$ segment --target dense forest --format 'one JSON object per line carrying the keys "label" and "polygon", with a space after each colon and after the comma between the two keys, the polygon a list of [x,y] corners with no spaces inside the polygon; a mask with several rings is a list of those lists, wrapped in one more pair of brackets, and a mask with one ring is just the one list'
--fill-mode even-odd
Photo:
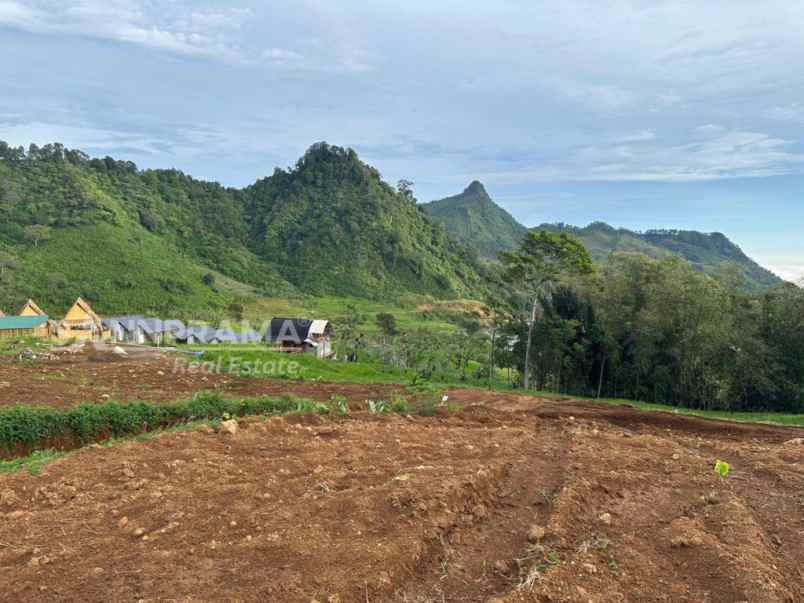
{"label": "dense forest", "polygon": [[[497,365],[514,367],[521,376],[527,371],[535,388],[579,395],[634,399],[696,408],[744,410],[770,410],[804,412],[804,290],[789,283],[780,284],[759,293],[746,292],[743,274],[738,268],[716,277],[697,271],[688,263],[674,256],[657,261],[640,253],[614,253],[600,269],[583,275],[555,272],[542,287],[529,288],[514,277],[500,283],[499,295],[491,302],[498,307]],[[533,324],[531,349],[526,351],[528,325]],[[536,300],[534,313],[529,302]]]}

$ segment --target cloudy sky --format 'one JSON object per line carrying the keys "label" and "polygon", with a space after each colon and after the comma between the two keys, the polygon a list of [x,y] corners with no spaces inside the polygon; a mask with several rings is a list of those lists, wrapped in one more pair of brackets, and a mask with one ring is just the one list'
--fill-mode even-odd
{"label": "cloudy sky", "polygon": [[473,178],[484,181],[493,198],[527,225],[558,221],[583,225],[595,219],[630,228],[674,227],[724,232],[762,263],[789,279],[804,276],[804,69],[804,3],[784,1],[535,0],[366,2],[311,0],[0,0],[0,138],[15,144],[58,141],[94,154],[130,159],[142,167],[177,167],[195,176],[239,186],[291,164],[316,140],[353,147],[391,182],[404,177],[414,181],[417,196],[424,201],[460,192]]}

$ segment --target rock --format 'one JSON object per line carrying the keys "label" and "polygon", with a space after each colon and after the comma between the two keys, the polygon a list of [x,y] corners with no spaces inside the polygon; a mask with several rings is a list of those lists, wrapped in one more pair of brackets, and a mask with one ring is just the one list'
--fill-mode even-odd
{"label": "rock", "polygon": [[512,569],[512,565],[510,561],[504,560],[497,560],[493,565],[494,570],[501,574],[505,575],[509,575]]}
{"label": "rock", "polygon": [[233,420],[227,420],[221,422],[220,427],[221,432],[226,433],[230,435],[235,435],[238,430],[238,425],[237,421]]}
{"label": "rock", "polygon": [[585,563],[584,562],[583,567],[586,572],[590,574],[596,574],[597,572],[597,568],[594,564],[590,563]]}
{"label": "rock", "polygon": [[126,356],[129,354],[123,348],[119,346],[115,346],[112,350],[113,353],[120,356]]}
{"label": "rock", "polygon": [[791,446],[800,445],[804,445],[804,438],[796,438],[785,442],[785,445],[793,445]]}
{"label": "rock", "polygon": [[118,522],[118,527],[122,529],[123,528],[127,525],[129,521],[128,518],[124,516]]}
{"label": "rock", "polygon": [[145,530],[142,528],[137,528],[133,533],[135,537],[140,537],[144,535],[145,534]]}
{"label": "rock", "polygon": [[546,530],[544,527],[537,525],[532,525],[529,530],[527,536],[528,541],[533,544],[540,542],[544,538],[546,534]]}
{"label": "rock", "polygon": [[609,527],[612,523],[612,517],[610,513],[606,512],[602,514],[598,518],[601,523]]}
{"label": "rock", "polygon": [[99,576],[103,574],[105,570],[103,568],[99,567],[95,567],[92,571],[93,575]]}
{"label": "rock", "polygon": [[5,489],[0,495],[0,506],[11,506],[16,504],[20,502],[19,498],[14,491],[10,489]]}
{"label": "rock", "polygon": [[677,461],[681,459],[680,454],[676,453],[672,455],[672,459],[675,461]]}

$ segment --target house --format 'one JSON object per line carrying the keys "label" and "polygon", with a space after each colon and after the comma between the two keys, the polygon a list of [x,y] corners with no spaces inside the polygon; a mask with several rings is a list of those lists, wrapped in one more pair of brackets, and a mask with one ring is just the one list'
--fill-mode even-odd
{"label": "house", "polygon": [[84,299],[79,297],[62,320],[57,323],[56,328],[56,334],[59,340],[65,340],[73,339],[83,340],[97,340],[109,336],[109,332],[105,330],[101,319]]}
{"label": "house", "polygon": [[45,315],[36,315],[34,316],[28,316],[0,317],[0,339],[4,339],[24,337],[48,338],[49,334],[48,317]]}
{"label": "house", "polygon": [[275,318],[271,320],[266,338],[267,342],[278,346],[279,352],[298,353],[310,353],[320,358],[332,356],[331,337],[332,330],[330,321],[324,320],[294,319],[284,318]]}
{"label": "house", "polygon": [[111,339],[116,342],[120,342],[160,346],[172,343],[176,340],[176,335],[186,330],[186,326],[180,320],[163,320],[159,318],[148,318],[141,316],[122,316],[107,319],[103,321],[104,328],[109,331]]}
{"label": "house", "polygon": [[42,316],[46,315],[37,304],[30,299],[29,298],[25,304],[19,312],[19,316]]}
{"label": "house", "polygon": [[183,330],[176,332],[174,340],[178,343],[191,345],[206,344],[213,344],[222,343],[218,335],[218,331],[214,329],[206,327],[187,327]]}

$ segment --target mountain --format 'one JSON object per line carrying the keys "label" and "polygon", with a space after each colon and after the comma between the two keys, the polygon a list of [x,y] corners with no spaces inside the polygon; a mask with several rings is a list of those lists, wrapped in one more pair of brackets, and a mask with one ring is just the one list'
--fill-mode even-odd
{"label": "mountain", "polygon": [[[657,259],[675,254],[685,259],[702,271],[714,273],[728,263],[735,264],[743,269],[749,289],[762,289],[778,283],[782,280],[750,258],[722,233],[702,233],[694,231],[652,230],[641,233],[621,228],[617,229],[602,222],[596,222],[582,228],[561,224],[543,224],[535,228],[570,233],[578,237],[585,245],[594,259],[599,262],[615,251],[627,251],[640,252]],[[458,240],[487,258],[495,258],[500,251],[514,248],[527,230],[506,211],[494,203],[480,182],[474,181],[460,194],[420,206]]]}
{"label": "mountain", "polygon": [[749,289],[763,289],[782,282],[780,278],[751,259],[735,244],[721,233],[703,233],[695,231],[673,230],[651,230],[641,233],[621,228],[615,228],[603,222],[595,222],[583,228],[561,224],[543,224],[535,228],[573,234],[582,241],[596,261],[602,261],[611,253],[617,251],[627,251],[640,252],[657,259],[674,254],[680,256],[702,271],[713,273],[728,264],[734,264],[742,268]]}
{"label": "mountain", "polygon": [[474,249],[483,257],[494,259],[500,251],[508,250],[516,246],[528,230],[518,222],[506,211],[493,202],[482,184],[474,180],[463,192],[457,195],[422,205],[421,206],[433,219],[443,225],[447,231],[458,241]]}
{"label": "mountain", "polygon": [[200,181],[175,170],[140,170],[131,162],[94,158],[56,144],[22,150],[0,142],[0,308],[11,310],[31,296],[47,311],[58,315],[78,295],[86,296],[100,313],[154,312],[183,317],[207,317],[225,312],[228,305],[247,295],[281,295],[300,292],[344,294],[379,298],[414,293],[445,297],[465,296],[483,286],[482,270],[472,252],[455,242],[406,196],[398,193],[382,181],[377,171],[361,162],[353,151],[323,144],[313,145],[292,170],[280,170],[242,190]]}

